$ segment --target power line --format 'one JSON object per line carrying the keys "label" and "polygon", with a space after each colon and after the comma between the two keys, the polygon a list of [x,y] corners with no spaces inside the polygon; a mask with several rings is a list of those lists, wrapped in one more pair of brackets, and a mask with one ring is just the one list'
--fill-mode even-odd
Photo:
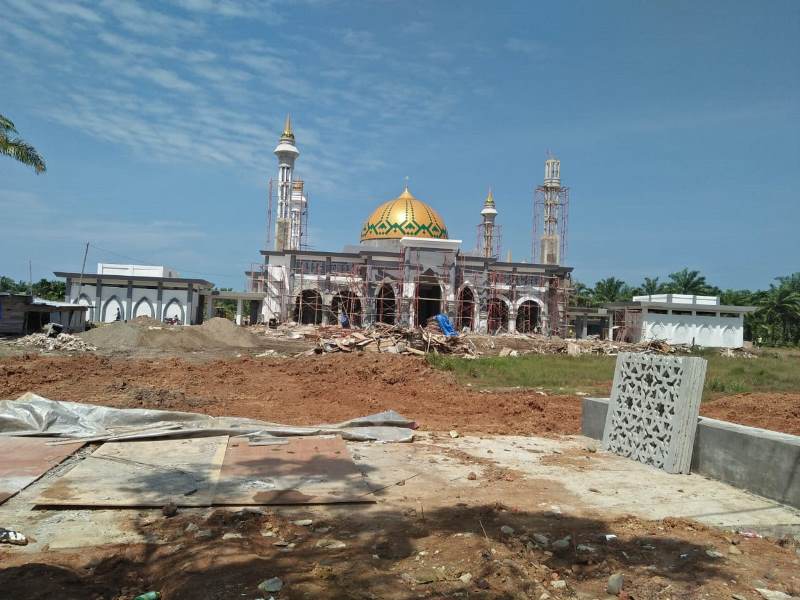
{"label": "power line", "polygon": [[[104,248],[100,247],[93,243],[89,243],[89,246],[95,250],[101,251],[133,262],[139,264],[151,264],[156,263],[159,261],[146,260],[142,260],[141,257],[138,258],[130,256]],[[206,277],[215,277],[228,278],[232,276],[229,274],[225,274],[202,272],[189,269],[184,269],[178,266],[174,267],[179,271],[185,273],[200,275]]]}

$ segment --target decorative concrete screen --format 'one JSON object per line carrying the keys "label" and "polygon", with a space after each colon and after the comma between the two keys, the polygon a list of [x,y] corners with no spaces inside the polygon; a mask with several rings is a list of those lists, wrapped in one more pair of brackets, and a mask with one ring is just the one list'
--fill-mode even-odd
{"label": "decorative concrete screen", "polygon": [[633,353],[620,353],[617,359],[613,385],[603,437],[603,449],[673,473],[689,473],[707,362],[703,359],[694,357],[671,357]]}

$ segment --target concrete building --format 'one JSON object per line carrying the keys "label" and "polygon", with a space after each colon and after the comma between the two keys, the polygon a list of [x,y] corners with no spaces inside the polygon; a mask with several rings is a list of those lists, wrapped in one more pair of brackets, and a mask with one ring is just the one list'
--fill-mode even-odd
{"label": "concrete building", "polygon": [[179,277],[176,271],[163,266],[137,265],[127,265],[99,263],[96,275],[57,271],[55,275],[66,279],[66,301],[88,307],[89,311],[88,320],[95,322],[109,322],[117,320],[128,320],[141,316],[146,316],[158,320],[175,319],[184,324],[200,323],[204,314],[203,297],[210,294],[214,284],[203,279]]}
{"label": "concrete building", "polygon": [[643,296],[635,296],[631,302],[605,304],[609,320],[609,328],[613,333],[613,339],[633,342],[653,340],[662,340],[672,344],[688,344],[706,347],[738,348],[743,346],[744,314],[755,311],[756,307],[721,305],[719,297],[675,294],[659,294]]}
{"label": "concrete building", "polygon": [[[496,221],[498,210],[491,190],[480,211],[481,234],[476,250],[464,251],[461,240],[451,239],[445,221],[431,205],[414,196],[407,185],[399,196],[379,204],[364,221],[358,244],[336,252],[309,250],[293,242],[285,232],[290,231],[291,211],[287,212],[288,187],[292,181],[295,160],[299,155],[288,119],[276,150],[279,187],[275,250],[263,250],[264,262],[247,273],[251,293],[265,295],[260,318],[267,322],[335,323],[344,317],[353,325],[365,325],[376,322],[417,326],[438,313],[448,313],[458,329],[494,333],[506,331],[566,333],[566,293],[572,268],[559,265],[560,253],[548,247],[546,264],[500,261]],[[548,158],[548,186],[560,193],[560,162]],[[553,231],[557,231],[557,206],[550,204],[547,218]]]}

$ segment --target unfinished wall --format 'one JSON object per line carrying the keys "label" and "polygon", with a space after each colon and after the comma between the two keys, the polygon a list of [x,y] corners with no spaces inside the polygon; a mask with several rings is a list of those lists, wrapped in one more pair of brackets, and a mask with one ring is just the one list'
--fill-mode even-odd
{"label": "unfinished wall", "polygon": [[672,344],[694,344],[699,346],[737,348],[743,346],[743,316],[723,317],[692,315],[658,314],[647,312],[642,319],[642,340],[660,339]]}
{"label": "unfinished wall", "polygon": [[[699,416],[694,444],[691,471],[735,486],[776,501],[800,508],[800,437]],[[608,399],[598,398],[583,398],[582,435],[595,439],[602,439],[608,408]]]}

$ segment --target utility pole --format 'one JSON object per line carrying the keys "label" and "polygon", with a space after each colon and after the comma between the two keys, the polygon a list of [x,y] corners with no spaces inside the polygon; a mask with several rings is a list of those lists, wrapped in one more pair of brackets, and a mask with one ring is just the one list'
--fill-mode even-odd
{"label": "utility pole", "polygon": [[[82,295],[83,278],[89,247],[89,242],[86,242],[79,281],[79,287],[78,294],[76,298],[76,303],[80,298],[81,293]],[[66,300],[69,302],[70,290],[66,290],[66,294],[67,296]]]}

